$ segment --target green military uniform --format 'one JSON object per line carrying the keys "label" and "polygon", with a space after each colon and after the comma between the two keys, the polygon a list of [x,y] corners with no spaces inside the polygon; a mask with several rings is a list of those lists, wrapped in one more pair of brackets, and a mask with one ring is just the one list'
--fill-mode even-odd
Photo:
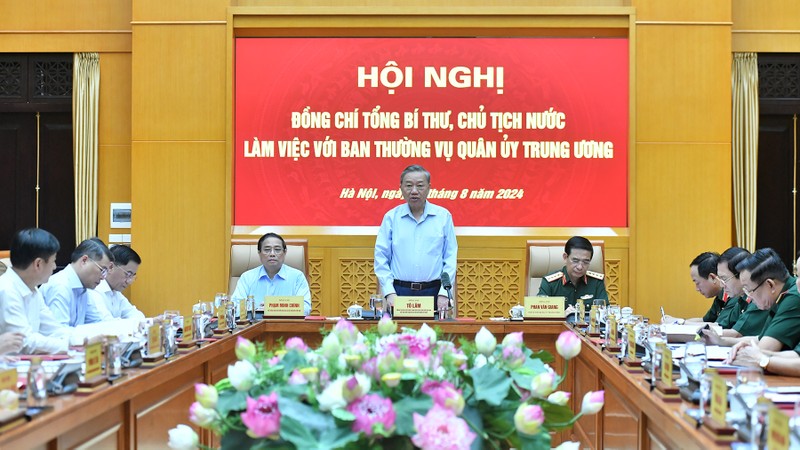
{"label": "green military uniform", "polygon": [[[755,302],[750,302],[733,327],[734,330],[738,332],[743,336],[756,336],[763,330],[765,321],[769,315],[769,310],[762,310],[758,308]],[[742,297],[746,299],[746,296]]]}
{"label": "green military uniform", "polygon": [[711,306],[707,312],[703,317],[703,322],[717,322],[720,312],[724,309],[726,301],[726,295],[722,289],[713,300]]}
{"label": "green military uniform", "polygon": [[577,300],[581,297],[591,295],[591,299],[585,301],[584,302],[588,311],[592,304],[592,299],[602,299],[607,301],[608,297],[603,280],[605,275],[596,272],[588,271],[585,276],[578,280],[577,285],[573,284],[568,275],[566,265],[559,271],[555,272],[543,277],[539,290],[538,295],[543,296],[562,296],[566,298],[566,303],[565,307],[575,305]]}
{"label": "green military uniform", "polygon": [[725,303],[717,318],[716,323],[720,325],[724,329],[730,329],[734,326],[741,315],[748,305],[745,297],[731,298],[727,298],[727,293],[724,298],[726,299]]}
{"label": "green military uniform", "polygon": [[782,346],[781,350],[794,349],[800,342],[800,295],[797,289],[796,278],[790,277],[787,281],[782,292],[773,306],[769,309],[764,328],[758,338],[771,337],[781,342]]}

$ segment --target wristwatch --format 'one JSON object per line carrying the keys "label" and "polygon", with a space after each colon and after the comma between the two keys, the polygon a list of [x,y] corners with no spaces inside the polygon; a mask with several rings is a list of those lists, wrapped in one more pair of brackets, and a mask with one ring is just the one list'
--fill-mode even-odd
{"label": "wristwatch", "polygon": [[768,366],[770,361],[770,357],[767,355],[762,355],[759,360],[759,365],[762,369],[766,370]]}

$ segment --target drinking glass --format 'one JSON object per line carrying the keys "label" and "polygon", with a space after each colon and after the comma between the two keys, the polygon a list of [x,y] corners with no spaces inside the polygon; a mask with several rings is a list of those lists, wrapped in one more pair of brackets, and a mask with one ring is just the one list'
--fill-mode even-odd
{"label": "drinking glass", "polygon": [[661,355],[662,354],[660,344],[666,342],[665,336],[663,334],[659,325],[652,325],[647,328],[646,336],[647,346],[650,355],[651,371],[651,384],[654,384],[659,378],[660,373]]}
{"label": "drinking glass", "polygon": [[705,415],[705,406],[710,394],[711,386],[711,381],[712,375],[707,373],[703,372],[698,380],[699,382],[700,399],[699,400],[699,409],[701,420]]}
{"label": "drinking glass", "polygon": [[376,295],[370,299],[370,303],[374,313],[374,318],[377,320],[381,319],[383,314],[383,304],[384,300],[380,295]]}
{"label": "drinking glass", "polygon": [[688,373],[688,377],[698,382],[700,382],[707,365],[707,356],[705,343],[702,341],[693,341],[686,344],[684,359],[684,365]]}
{"label": "drinking glass", "polygon": [[593,299],[593,306],[597,306],[597,320],[598,324],[604,322],[605,320],[606,305],[606,301],[602,299]]}
{"label": "drinking glass", "polygon": [[761,368],[753,367],[743,367],[737,370],[736,379],[736,392],[745,404],[746,408],[752,410],[756,404],[759,397],[762,396],[766,388],[766,384],[763,372]]}

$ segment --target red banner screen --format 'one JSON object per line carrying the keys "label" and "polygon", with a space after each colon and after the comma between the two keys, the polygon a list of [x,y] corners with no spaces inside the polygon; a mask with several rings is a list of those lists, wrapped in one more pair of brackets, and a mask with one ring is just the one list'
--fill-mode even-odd
{"label": "red banner screen", "polygon": [[450,209],[457,227],[627,227],[628,182],[628,39],[456,38],[237,38],[235,52],[234,225],[378,226],[385,212],[402,201],[399,190],[401,170],[411,164],[422,164],[432,175],[430,201]]}

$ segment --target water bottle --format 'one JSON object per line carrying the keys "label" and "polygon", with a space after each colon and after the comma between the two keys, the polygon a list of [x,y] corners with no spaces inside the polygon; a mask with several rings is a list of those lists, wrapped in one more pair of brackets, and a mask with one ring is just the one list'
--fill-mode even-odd
{"label": "water bottle", "polygon": [[42,359],[38,357],[31,358],[31,365],[28,372],[27,379],[26,389],[27,405],[29,408],[46,406],[47,400],[47,375],[42,365]]}

